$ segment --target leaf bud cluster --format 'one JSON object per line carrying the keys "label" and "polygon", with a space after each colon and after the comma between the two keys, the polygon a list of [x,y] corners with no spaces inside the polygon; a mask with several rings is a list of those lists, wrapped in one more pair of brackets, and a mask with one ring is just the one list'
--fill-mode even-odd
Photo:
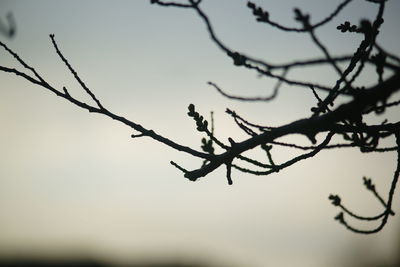
{"label": "leaf bud cluster", "polygon": [[202,117],[199,113],[195,111],[195,106],[192,104],[191,103],[188,107],[189,112],[187,114],[194,119],[196,123],[197,129],[199,132],[203,132],[207,130],[208,122],[207,120],[204,120],[203,115]]}

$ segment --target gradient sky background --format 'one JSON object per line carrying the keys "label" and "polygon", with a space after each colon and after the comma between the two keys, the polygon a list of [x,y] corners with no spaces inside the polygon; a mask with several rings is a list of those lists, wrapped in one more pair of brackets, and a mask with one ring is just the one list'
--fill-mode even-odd
{"label": "gradient sky background", "polygon": [[[42,89],[12,75],[0,73],[0,256],[19,255],[53,255],[87,256],[105,260],[130,261],[149,259],[190,259],[233,266],[334,266],[384,260],[390,262],[399,250],[400,218],[395,215],[380,234],[369,236],[356,235],[347,231],[332,219],[338,212],[327,199],[329,193],[337,193],[354,210],[370,215],[380,212],[379,203],[363,188],[361,176],[372,177],[385,198],[395,165],[395,153],[364,155],[353,149],[323,152],[314,158],[268,177],[256,177],[233,172],[234,186],[227,186],[224,170],[218,170],[195,183],[187,181],[168,161],[174,160],[189,169],[198,167],[201,162],[148,139],[130,139],[131,130],[106,117],[86,112]],[[274,82],[250,72],[233,66],[231,60],[211,42],[203,24],[193,11],[155,6],[146,1],[35,1],[1,0],[0,5],[0,18],[4,19],[7,12],[13,11],[19,29],[14,39],[0,38],[57,88],[67,87],[73,95],[87,99],[52,47],[48,34],[54,33],[61,49],[85,82],[108,109],[182,143],[199,148],[201,135],[195,131],[194,122],[186,115],[188,103],[194,103],[202,115],[214,110],[217,134],[223,140],[232,137],[239,141],[245,137],[224,112],[227,106],[245,117],[264,124],[280,125],[308,115],[315,102],[311,92],[301,88],[284,86],[275,102],[253,104],[233,102],[223,98],[206,84],[211,80],[233,94],[269,95]],[[218,35],[230,47],[273,62],[282,62],[321,56],[307,35],[281,33],[265,25],[255,23],[250,11],[245,7],[246,1],[204,1],[202,5],[212,21]],[[337,54],[352,53],[359,39],[338,32],[335,27],[347,19],[356,24],[361,18],[372,18],[376,11],[375,5],[361,0],[356,0],[332,23],[317,32],[325,43]],[[318,21],[331,12],[340,1],[284,1],[272,0],[262,5],[269,10],[271,18],[287,25],[295,25],[292,8],[297,6],[312,14],[311,21]],[[392,53],[399,55],[400,1],[392,0],[387,3],[385,21],[379,42]],[[330,68],[315,68],[310,71],[293,72],[291,77],[311,79],[325,84],[332,84],[336,78]],[[10,56],[0,51],[0,66],[18,66]],[[275,160],[280,162],[291,156],[291,151],[274,149]],[[371,74],[362,81],[368,85],[376,81]],[[400,212],[398,193],[394,205],[395,211]]]}

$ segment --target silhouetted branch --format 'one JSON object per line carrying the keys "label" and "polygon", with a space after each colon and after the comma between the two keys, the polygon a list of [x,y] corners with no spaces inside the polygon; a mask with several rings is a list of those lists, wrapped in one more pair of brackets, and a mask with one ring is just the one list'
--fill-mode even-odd
{"label": "silhouetted branch", "polygon": [[55,37],[54,34],[50,34],[50,37],[53,45],[58,55],[64,63],[68,68],[71,73],[72,73],[74,77],[78,82],[84,90],[95,102],[100,109],[104,109],[100,102],[91,91],[85,84],[81,79],[76,72],[69,63],[68,61],[63,55],[59,49],[54,37]]}
{"label": "silhouetted branch", "polygon": [[[266,97],[251,97],[235,96],[225,93],[219,86],[212,82],[208,82],[208,84],[212,86],[222,95],[227,98],[235,100],[253,102],[260,101],[264,102],[273,100],[277,96],[279,89],[281,86],[283,82],[282,80],[278,80],[278,81],[275,86],[271,95]],[[285,78],[288,71],[287,67],[282,74],[282,78]]]}
{"label": "silhouetted branch", "polygon": [[[17,54],[7,47],[4,43],[0,42],[0,46],[2,46],[6,51],[8,53],[13,57],[25,68],[32,72],[36,77],[39,81],[36,82],[41,83],[45,84],[46,83],[42,77],[37,73],[35,69],[24,62]],[[7,72],[12,72],[15,74],[23,77],[30,80],[32,83],[32,80],[36,80],[35,79],[28,75],[16,70],[16,69],[11,70],[13,71],[9,71]]]}
{"label": "silhouetted branch", "polygon": [[[388,196],[388,200],[387,205],[379,196],[378,199],[382,201],[385,207],[385,211],[377,216],[371,217],[364,217],[356,215],[352,213],[342,206],[340,202],[340,197],[331,195],[329,198],[333,201],[333,205],[339,206],[348,214],[352,217],[361,220],[376,220],[381,219],[381,223],[375,228],[370,230],[365,230],[356,228],[350,225],[345,221],[343,212],[339,213],[334,219],[337,220],[342,224],[349,230],[356,233],[366,234],[370,234],[378,232],[386,225],[389,215],[394,215],[394,212],[391,210],[394,194],[399,177],[400,171],[400,131],[395,133],[396,138],[397,152],[397,166],[392,180],[391,185]],[[372,184],[369,184],[370,189]]]}
{"label": "silhouetted branch", "polygon": [[273,164],[271,166],[270,170],[266,171],[257,171],[249,169],[244,168],[236,165],[232,166],[239,170],[243,172],[252,174],[260,176],[261,175],[268,175],[277,172],[294,164],[300,161],[314,156],[324,148],[330,141],[334,133],[330,132],[326,137],[324,141],[319,145],[314,148],[313,151],[306,153],[303,154],[293,158],[281,164],[277,165],[270,160]]}
{"label": "silhouetted branch", "polygon": [[[269,20],[269,13],[251,2],[247,4],[257,19],[281,30],[292,32],[307,32],[316,46],[323,54],[322,58],[304,60],[296,59],[291,62],[275,64],[251,57],[227,46],[219,39],[207,15],[201,8],[201,1],[188,0],[185,4],[172,1],[151,0],[150,2],[160,6],[193,10],[203,22],[212,42],[233,61],[233,65],[252,71],[274,80],[276,84],[271,95],[264,97],[255,97],[235,96],[224,91],[215,82],[209,82],[223,97],[234,100],[245,101],[270,101],[275,99],[282,84],[311,89],[316,101],[315,105],[308,116],[280,126],[264,126],[243,118],[234,111],[227,109],[226,113],[230,115],[240,130],[247,134],[247,139],[234,141],[232,137],[227,138],[229,143],[221,141],[215,133],[213,113],[210,122],[196,110],[194,103],[188,106],[188,116],[194,121],[197,131],[204,135],[201,140],[201,151],[173,141],[134,121],[113,113],[105,108],[93,91],[86,85],[59,48],[53,34],[49,36],[57,54],[83,90],[94,103],[88,104],[71,95],[67,88],[57,89],[49,84],[36,70],[25,62],[21,57],[1,41],[0,44],[28,73],[1,65],[0,71],[13,74],[45,89],[87,111],[100,114],[124,124],[135,131],[131,138],[149,137],[173,149],[190,155],[202,161],[202,166],[189,170],[172,161],[170,163],[184,174],[189,180],[194,181],[207,175],[222,166],[226,168],[226,177],[228,184],[232,184],[232,168],[241,172],[257,175],[267,175],[278,172],[299,162],[316,156],[320,151],[328,149],[357,148],[364,153],[397,151],[398,159],[387,202],[380,196],[371,181],[365,178],[365,185],[384,207],[385,211],[375,216],[361,216],[351,211],[342,204],[339,196],[332,194],[329,199],[342,210],[335,218],[348,229],[354,232],[368,234],[380,231],[387,222],[389,215],[394,215],[392,204],[400,169],[400,121],[390,122],[385,120],[380,124],[373,125],[364,121],[364,116],[384,114],[387,109],[400,106],[400,101],[391,101],[390,97],[400,90],[400,58],[385,51],[376,41],[383,19],[385,1],[371,0],[378,9],[374,22],[363,20],[358,27],[346,21],[335,27],[344,34],[351,36],[356,34],[364,36],[353,55],[338,56],[333,54],[313,30],[328,24],[351,0],[342,1],[332,13],[318,23],[311,24],[309,14],[305,14],[299,9],[294,10],[295,20],[302,24],[302,28],[289,28]],[[334,84],[324,85],[318,84],[307,77],[297,80],[288,77],[291,68],[305,68],[319,65],[325,65],[334,67],[337,78]],[[365,68],[367,63],[372,64],[376,71],[376,84],[366,87],[353,86]],[[275,150],[280,147],[285,147],[304,151],[300,155],[286,159],[282,164],[274,160]],[[353,227],[345,221],[345,216],[364,221],[382,221],[379,226],[371,230],[361,230]],[[294,134],[306,136],[312,145],[302,145],[295,143],[282,142],[281,138]],[[263,150],[266,156],[259,160],[243,154],[256,148]],[[379,143],[381,139],[396,137],[396,146],[382,147]],[[329,144],[334,136],[344,138],[339,143]],[[328,92],[323,99],[317,90]],[[342,96],[347,96],[346,101],[336,101]],[[317,136],[327,133],[322,142]],[[235,161],[239,161],[248,167],[239,166]]]}
{"label": "silhouetted branch", "polygon": [[[153,4],[157,4],[161,6],[170,7],[174,7],[187,8],[191,8],[194,6],[190,4],[191,5],[184,4],[173,2],[168,2],[157,0],[151,0],[150,3]],[[198,3],[200,2],[199,0]]]}
{"label": "silhouetted branch", "polygon": [[257,18],[257,21],[269,24],[273,27],[277,28],[280,30],[287,32],[306,32],[310,30],[313,30],[324,25],[329,22],[338,15],[343,8],[349,3],[353,0],[346,0],[344,1],[338,5],[334,11],[328,16],[324,19],[317,23],[313,25],[309,25],[307,29],[303,28],[299,28],[287,27],[280,24],[271,20],[269,17],[269,12],[265,11],[260,7],[256,6],[253,2],[248,1],[247,6],[249,8],[253,11],[253,15]]}
{"label": "silhouetted branch", "polygon": [[256,124],[250,122],[246,120],[237,114],[236,112],[229,109],[228,110],[227,108],[226,113],[232,116],[237,124],[241,124],[239,122],[239,120],[245,124],[245,125],[256,128],[259,130],[264,131],[273,129],[275,127],[263,126]]}
{"label": "silhouetted branch", "polygon": [[212,86],[222,95],[227,98],[236,100],[245,101],[249,101],[253,102],[260,101],[268,101],[272,100],[276,97],[277,93],[277,89],[275,88],[273,92],[270,96],[266,97],[248,97],[236,96],[230,95],[224,92],[219,86],[212,82],[208,82],[208,84]]}
{"label": "silhouetted branch", "polygon": [[[200,158],[206,159],[210,158],[210,154],[203,153],[198,151],[174,142],[156,133],[152,130],[147,129],[140,125],[121,116],[114,114],[103,107],[94,95],[84,84],[77,75],[63,55],[56,45],[54,45],[57,52],[67,66],[70,72],[80,80],[79,84],[90,96],[93,95],[93,100],[95,100],[97,107],[85,103],[71,96],[64,86],[63,91],[62,92],[54,88],[48,83],[37,73],[35,69],[26,64],[17,54],[7,47],[4,43],[0,42],[0,45],[20,63],[24,67],[32,71],[39,80],[39,81],[30,76],[15,69],[12,69],[0,66],[0,70],[6,72],[10,72],[22,77],[29,81],[46,89],[54,93],[58,96],[65,99],[73,104],[90,112],[102,114],[106,116],[122,123],[128,126],[144,135],[152,138],[176,150],[184,152]],[[54,35],[50,35],[51,38],[54,43]]]}
{"label": "silhouetted branch", "polygon": [[[375,186],[370,178],[363,177],[364,183],[364,184],[369,191],[373,192],[373,193],[375,196],[381,203],[385,208],[387,208],[387,204],[383,199],[378,193],[375,188]],[[389,211],[391,215],[395,215],[395,214],[392,210]]]}

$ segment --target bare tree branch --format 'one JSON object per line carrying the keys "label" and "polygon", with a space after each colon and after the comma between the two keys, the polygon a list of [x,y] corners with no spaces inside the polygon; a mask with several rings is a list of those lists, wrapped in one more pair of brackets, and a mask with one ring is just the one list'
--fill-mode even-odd
{"label": "bare tree branch", "polygon": [[[135,121],[116,114],[105,108],[94,92],[83,81],[80,76],[60,50],[53,34],[50,35],[52,44],[58,56],[86,94],[90,97],[92,104],[86,103],[71,95],[66,87],[59,90],[52,86],[34,68],[29,65],[15,52],[1,41],[0,46],[20,64],[29,74],[17,69],[0,65],[0,72],[12,74],[44,89],[87,111],[100,114],[124,124],[135,131],[131,138],[149,137],[173,149],[190,155],[202,162],[200,167],[190,170],[173,161],[169,162],[176,168],[181,171],[186,178],[193,181],[205,176],[222,166],[226,168],[226,178],[229,184],[233,184],[232,168],[241,172],[256,175],[267,175],[278,172],[303,160],[312,158],[322,151],[327,149],[358,148],[360,153],[385,152],[397,151],[397,163],[386,202],[369,179],[364,178],[364,185],[384,207],[384,211],[374,216],[360,216],[343,205],[338,195],[328,196],[333,205],[342,209],[335,218],[349,230],[358,233],[369,234],[378,232],[385,226],[390,215],[395,214],[392,208],[393,199],[400,170],[400,121],[389,122],[385,120],[380,124],[371,124],[364,121],[366,115],[372,116],[385,114],[387,109],[400,107],[400,101],[394,101],[390,98],[400,90],[400,58],[388,52],[376,43],[383,20],[385,1],[369,0],[378,10],[374,21],[363,20],[358,27],[347,21],[335,27],[345,35],[360,34],[364,37],[352,55],[335,55],[320,39],[314,30],[329,24],[352,0],[342,1],[335,10],[318,23],[312,24],[309,15],[298,9],[294,10],[295,20],[301,24],[302,28],[289,28],[269,19],[269,13],[251,2],[246,3],[258,20],[285,32],[301,32],[309,34],[313,42],[324,57],[305,60],[296,58],[291,62],[275,64],[251,57],[227,46],[218,37],[207,14],[201,9],[201,1],[188,0],[185,4],[172,1],[151,0],[149,3],[164,7],[179,8],[186,10],[192,10],[203,22],[212,42],[227,56],[232,59],[235,66],[250,70],[274,80],[275,85],[270,96],[261,97],[236,96],[224,91],[214,82],[208,83],[225,98],[238,101],[274,101],[282,85],[289,85],[311,89],[316,101],[315,106],[311,108],[309,116],[278,126],[264,126],[243,118],[234,111],[227,109],[228,115],[232,117],[238,128],[247,135],[247,139],[238,141],[228,136],[229,143],[223,141],[215,134],[213,114],[210,122],[197,111],[194,104],[189,104],[187,115],[194,121],[197,131],[205,135],[201,140],[201,150],[183,145],[159,134]],[[309,76],[300,81],[288,77],[291,68],[306,68],[319,65],[327,65],[334,68],[337,78],[334,84],[326,85],[316,84]],[[366,63],[375,65],[377,81],[375,85],[360,87],[354,85],[366,67]],[[287,159],[278,164],[274,158],[275,148],[283,147],[305,151],[301,154]],[[380,221],[380,225],[372,230],[365,230],[352,227],[345,219],[345,215],[363,221]],[[292,135],[302,135],[308,138],[312,145],[283,142],[281,138]],[[395,146],[384,147],[378,143],[384,138],[393,138],[397,141]],[[266,158],[257,159],[245,153],[261,148]],[[342,138],[342,141],[330,144],[333,137]],[[323,99],[317,90],[328,92]],[[327,133],[322,141],[317,138],[322,133]],[[346,96],[346,102],[338,101],[342,96]],[[237,164],[236,160],[245,165],[251,167],[245,167]]]}

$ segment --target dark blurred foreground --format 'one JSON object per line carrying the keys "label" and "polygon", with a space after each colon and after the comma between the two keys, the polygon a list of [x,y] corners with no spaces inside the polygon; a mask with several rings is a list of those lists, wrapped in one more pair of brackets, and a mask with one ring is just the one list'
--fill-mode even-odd
{"label": "dark blurred foreground", "polygon": [[72,259],[60,260],[53,260],[31,259],[0,259],[0,266],[3,267],[42,267],[40,266],[49,267],[55,266],[60,267],[71,267],[75,266],[94,267],[213,267],[210,265],[206,265],[194,263],[146,263],[124,264],[112,264],[104,263],[92,260],[76,260]]}

